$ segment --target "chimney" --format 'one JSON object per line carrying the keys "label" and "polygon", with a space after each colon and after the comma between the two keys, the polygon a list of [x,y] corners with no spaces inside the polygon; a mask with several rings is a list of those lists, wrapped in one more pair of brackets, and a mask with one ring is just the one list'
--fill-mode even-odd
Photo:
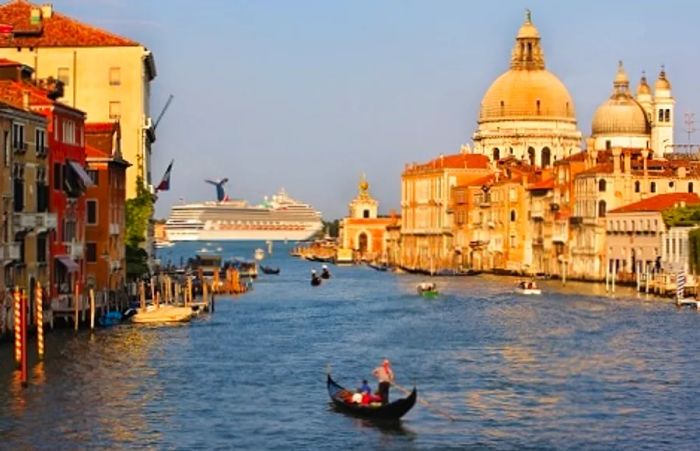
{"label": "chimney", "polygon": [[53,14],[53,7],[51,3],[49,3],[41,5],[41,10],[42,18],[47,19],[51,18]]}
{"label": "chimney", "polygon": [[25,90],[22,93],[22,103],[23,107],[25,110],[29,110],[29,91]]}

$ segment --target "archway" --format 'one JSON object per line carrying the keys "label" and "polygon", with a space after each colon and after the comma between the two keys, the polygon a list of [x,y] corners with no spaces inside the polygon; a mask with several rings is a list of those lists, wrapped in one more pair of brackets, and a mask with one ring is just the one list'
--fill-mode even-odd
{"label": "archway", "polygon": [[541,163],[542,168],[546,168],[550,166],[551,164],[551,152],[550,148],[546,147],[542,148]]}
{"label": "archway", "polygon": [[535,149],[533,147],[529,147],[528,150],[528,159],[531,166],[534,166],[536,163]]}
{"label": "archway", "polygon": [[362,254],[366,253],[368,249],[368,237],[366,233],[362,231],[358,237],[358,251]]}

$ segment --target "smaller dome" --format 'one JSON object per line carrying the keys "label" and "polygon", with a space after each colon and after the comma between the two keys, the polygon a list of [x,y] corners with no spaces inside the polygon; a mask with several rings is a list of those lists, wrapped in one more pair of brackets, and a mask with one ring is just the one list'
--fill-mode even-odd
{"label": "smaller dome", "polygon": [[669,90],[671,89],[671,85],[667,78],[666,77],[665,69],[663,67],[660,73],[657,80],[656,79],[655,88],[657,90]]}
{"label": "smaller dome", "polygon": [[633,98],[629,91],[629,81],[621,61],[615,77],[613,95],[599,107],[594,114],[592,124],[592,136],[609,135],[650,135],[650,126],[644,108]]}
{"label": "smaller dome", "polygon": [[650,95],[651,91],[649,86],[645,75],[643,74],[640,80],[637,90],[637,96],[644,95]]}

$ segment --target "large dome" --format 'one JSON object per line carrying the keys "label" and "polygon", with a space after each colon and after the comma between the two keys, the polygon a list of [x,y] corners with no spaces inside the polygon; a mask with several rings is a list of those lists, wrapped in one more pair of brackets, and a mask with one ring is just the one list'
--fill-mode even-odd
{"label": "large dome", "polygon": [[609,135],[649,135],[651,131],[645,110],[632,96],[629,91],[629,81],[623,67],[620,62],[614,84],[614,91],[611,97],[598,107],[594,114],[592,124],[592,136]]}
{"label": "large dome", "polygon": [[558,120],[576,122],[574,103],[566,87],[555,75],[545,69],[534,70],[520,69],[511,69],[504,73],[493,82],[482,99],[480,115],[480,122],[489,121],[515,119]]}

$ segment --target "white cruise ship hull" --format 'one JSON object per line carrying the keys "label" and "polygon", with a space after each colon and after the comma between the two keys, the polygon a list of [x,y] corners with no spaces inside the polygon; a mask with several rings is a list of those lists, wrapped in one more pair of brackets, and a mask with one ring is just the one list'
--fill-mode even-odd
{"label": "white cruise ship hull", "polygon": [[269,240],[274,241],[299,241],[309,239],[323,227],[318,227],[312,230],[292,231],[280,231],[258,230],[236,231],[234,232],[226,230],[195,230],[189,231],[183,230],[171,231],[167,231],[168,239],[173,242],[178,241],[265,241]]}

